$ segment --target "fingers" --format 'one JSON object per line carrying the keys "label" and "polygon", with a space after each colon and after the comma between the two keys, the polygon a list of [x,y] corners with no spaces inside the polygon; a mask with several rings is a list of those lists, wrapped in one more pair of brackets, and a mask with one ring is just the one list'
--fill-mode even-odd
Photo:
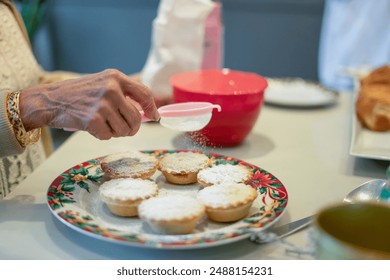
{"label": "fingers", "polygon": [[114,137],[129,136],[132,130],[132,125],[131,123],[127,123],[125,119],[123,118],[119,112],[115,112],[117,113],[109,116],[107,116],[107,123],[111,129],[112,135]]}
{"label": "fingers", "polygon": [[136,107],[128,103],[124,100],[125,102],[120,103],[118,107],[112,105],[111,102],[107,102],[104,106],[102,105],[91,120],[88,121],[87,126],[85,130],[97,138],[103,140],[107,140],[113,137],[118,137],[131,136],[135,135],[138,131],[140,127],[141,121],[141,117],[139,112]]}
{"label": "fingers", "polygon": [[126,136],[131,136],[135,135],[138,131],[140,127],[141,123],[141,116],[137,108],[127,102],[125,99],[124,102],[120,104],[117,113],[110,118],[108,118],[108,122],[112,129],[115,137]]}
{"label": "fingers", "polygon": [[87,130],[91,135],[98,139],[103,140],[108,140],[113,137],[112,131],[110,127],[107,122],[102,122],[100,126],[95,127],[95,125],[91,125]]}
{"label": "fingers", "polygon": [[[109,87],[108,85],[105,91],[109,92],[105,95],[107,100],[107,105],[102,108],[100,114],[106,118],[108,123],[111,128],[114,137],[127,136],[131,136],[135,134],[139,129],[141,124],[141,116],[139,111],[143,109],[138,103],[131,99],[122,92],[122,87],[120,83],[111,82]],[[122,75],[120,72],[114,74]]]}
{"label": "fingers", "polygon": [[149,88],[135,79],[132,79],[127,76],[123,74],[122,78],[124,82],[122,85],[122,89],[125,95],[130,97],[136,101],[142,108],[145,113],[145,115],[152,119],[157,120],[160,118],[154,99],[153,94]]}
{"label": "fingers", "polygon": [[125,98],[125,102],[121,103],[119,108],[119,112],[128,125],[131,129],[128,133],[127,135],[130,136],[134,135],[139,129],[141,124],[141,115],[139,111],[140,110],[138,104],[136,104],[128,98]]}

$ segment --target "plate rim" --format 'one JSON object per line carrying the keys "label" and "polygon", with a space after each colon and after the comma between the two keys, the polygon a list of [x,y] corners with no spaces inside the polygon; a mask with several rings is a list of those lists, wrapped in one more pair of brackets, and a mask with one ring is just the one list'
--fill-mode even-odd
{"label": "plate rim", "polygon": [[[212,242],[191,243],[187,244],[183,241],[179,242],[171,242],[167,243],[158,241],[149,243],[147,242],[141,243],[123,239],[123,240],[108,237],[92,232],[88,231],[73,224],[60,215],[63,212],[57,212],[50,204],[49,196],[52,186],[65,174],[76,167],[92,165],[93,161],[97,167],[97,161],[105,156],[97,157],[77,164],[65,170],[54,179],[50,184],[46,193],[46,203],[51,213],[62,223],[72,229],[80,233],[93,238],[104,241],[119,244],[137,247],[160,249],[192,249],[218,246],[238,241],[247,238],[252,234],[266,229],[270,227],[279,220],[286,212],[288,204],[288,192],[285,186],[275,175],[260,167],[238,158],[217,153],[194,150],[172,149],[156,149],[154,150],[140,150],[141,152],[148,153],[153,152],[164,153],[186,151],[202,153],[216,158],[220,157],[227,161],[236,161],[257,169],[261,174],[265,173],[271,175],[280,185],[278,189],[281,189],[285,195],[281,200],[281,203],[283,208],[281,212],[275,212],[275,216],[260,227],[245,227],[241,226],[234,229],[231,234],[237,231],[244,231],[240,234],[220,239],[212,240]],[[180,235],[181,236],[195,237],[205,235],[202,233],[192,233],[194,234]],[[223,232],[223,228],[211,232]],[[146,236],[155,234],[143,234]],[[95,216],[90,213],[87,213],[91,216]],[[273,205],[270,209],[275,209]],[[86,209],[79,208],[84,211]],[[259,211],[254,214],[260,213]],[[257,222],[262,224],[263,222]],[[240,222],[244,220],[243,218]]]}

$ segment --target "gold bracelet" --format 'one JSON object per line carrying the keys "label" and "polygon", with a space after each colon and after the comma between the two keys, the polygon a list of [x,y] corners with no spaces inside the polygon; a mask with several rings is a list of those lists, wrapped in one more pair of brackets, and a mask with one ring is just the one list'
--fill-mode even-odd
{"label": "gold bracelet", "polygon": [[15,91],[9,93],[7,97],[7,111],[9,120],[13,128],[16,137],[21,146],[24,148],[29,145],[36,143],[40,138],[41,134],[41,130],[40,128],[32,130],[27,132],[24,127],[22,121],[20,117],[19,102],[20,91]]}

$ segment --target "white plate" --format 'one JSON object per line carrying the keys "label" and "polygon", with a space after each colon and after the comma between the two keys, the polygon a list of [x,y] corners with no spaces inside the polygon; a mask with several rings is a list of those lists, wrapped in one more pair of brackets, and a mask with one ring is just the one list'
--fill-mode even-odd
{"label": "white plate", "polygon": [[354,156],[359,157],[373,159],[386,160],[390,161],[390,131],[386,132],[378,132],[370,130],[362,126],[356,115],[355,104],[357,93],[355,93],[355,98],[353,99],[352,122],[352,133],[350,149],[350,154]]}
{"label": "white plate", "polygon": [[316,107],[334,104],[337,100],[337,94],[334,92],[325,88],[318,84],[313,82],[309,82],[301,79],[279,79],[267,78],[268,86],[265,92],[265,102],[269,104],[292,107]]}
{"label": "white plate", "polygon": [[[238,159],[209,152],[208,156],[217,164],[241,164],[250,168],[253,174],[252,179],[247,183],[258,191],[258,197],[254,202],[248,217],[233,223],[217,223],[206,218],[200,222],[192,234],[178,235],[166,235],[154,233],[138,218],[126,218],[113,215],[99,198],[98,188],[104,180],[102,171],[100,167],[100,158],[87,161],[79,164],[65,171],[56,178],[49,187],[47,194],[47,203],[53,215],[66,225],[75,230],[90,237],[112,242],[128,245],[164,249],[188,249],[215,246],[234,242],[248,237],[252,234],[267,228],[277,221],[286,210],[288,195],[284,185],[272,174],[258,167]],[[194,196],[201,187],[197,184],[182,186],[174,185],[167,183],[161,172],[157,171],[152,178],[158,185],[161,194],[171,193]],[[159,157],[177,150],[154,150],[144,152]]]}

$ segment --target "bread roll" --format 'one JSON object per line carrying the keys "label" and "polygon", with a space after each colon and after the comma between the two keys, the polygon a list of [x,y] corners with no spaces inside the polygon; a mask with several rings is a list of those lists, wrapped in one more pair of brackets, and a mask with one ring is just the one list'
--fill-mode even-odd
{"label": "bread roll", "polygon": [[357,116],[362,125],[373,131],[390,131],[390,66],[384,66],[376,69],[360,81],[361,86],[356,103],[356,110]]}

